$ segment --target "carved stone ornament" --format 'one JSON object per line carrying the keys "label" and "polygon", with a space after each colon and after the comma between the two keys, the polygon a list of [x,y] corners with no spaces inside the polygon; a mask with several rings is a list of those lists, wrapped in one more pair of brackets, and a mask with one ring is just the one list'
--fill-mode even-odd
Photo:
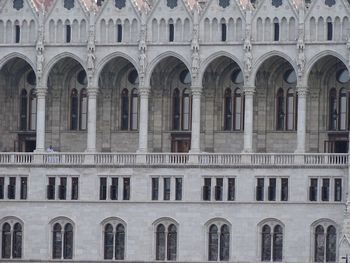
{"label": "carved stone ornament", "polygon": [[335,5],[336,1],[335,3],[335,0],[325,0],[325,5],[326,5],[330,7],[333,7],[331,6]]}
{"label": "carved stone ornament", "polygon": [[174,9],[178,5],[177,0],[167,0],[167,5],[170,9]]}
{"label": "carved stone ornament", "polygon": [[24,6],[24,0],[13,0],[13,8],[17,10],[19,10],[23,8]]}
{"label": "carved stone ornament", "polygon": [[116,8],[121,9],[125,7],[126,5],[126,0],[115,0],[115,4]]}
{"label": "carved stone ornament", "polygon": [[277,8],[281,6],[282,4],[282,0],[272,0],[272,5]]}
{"label": "carved stone ornament", "polygon": [[74,0],[64,0],[64,7],[69,10],[73,8],[74,8]]}
{"label": "carved stone ornament", "polygon": [[225,8],[229,6],[230,4],[230,0],[219,0],[219,6],[222,6],[220,7]]}

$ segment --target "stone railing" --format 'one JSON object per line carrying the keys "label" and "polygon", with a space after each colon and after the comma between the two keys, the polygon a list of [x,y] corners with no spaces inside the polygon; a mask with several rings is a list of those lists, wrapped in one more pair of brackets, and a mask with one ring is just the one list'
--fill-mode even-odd
{"label": "stone railing", "polygon": [[117,166],[141,166],[198,166],[343,166],[347,166],[349,159],[348,154],[293,154],[271,153],[252,153],[248,154],[230,153],[201,153],[197,154],[177,153],[149,153],[145,154],[133,153],[63,153],[59,152],[47,153],[19,153],[0,153],[0,165],[63,165],[67,166],[78,165]]}

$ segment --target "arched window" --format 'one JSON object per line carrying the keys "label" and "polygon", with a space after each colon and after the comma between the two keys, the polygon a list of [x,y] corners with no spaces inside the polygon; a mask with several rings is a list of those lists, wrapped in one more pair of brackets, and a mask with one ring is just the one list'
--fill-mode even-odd
{"label": "arched window", "polygon": [[190,128],[190,93],[188,89],[184,89],[183,91],[182,112],[182,130],[189,130]]}
{"label": "arched window", "polygon": [[232,128],[232,93],[230,88],[227,88],[225,91],[224,104],[224,130],[230,131]]}
{"label": "arched window", "polygon": [[285,103],[284,92],[282,88],[281,88],[279,89],[278,89],[276,102],[277,110],[276,112],[277,116],[276,115],[277,122],[276,126],[277,130],[284,130],[285,114]]}
{"label": "arched window", "polygon": [[30,104],[29,108],[30,112],[30,117],[29,124],[30,130],[36,130],[36,124],[37,106],[37,100],[36,96],[35,91],[36,90],[32,89],[30,95]]}
{"label": "arched window", "polygon": [[261,261],[271,261],[278,262],[282,261],[283,257],[283,229],[281,225],[277,223],[273,222],[270,222],[263,225],[261,231]]}
{"label": "arched window", "polygon": [[73,225],[65,220],[60,220],[60,222],[58,222],[53,225],[52,232],[52,258],[55,259],[72,259],[73,257]]}
{"label": "arched window", "polygon": [[337,108],[337,97],[336,90],[337,89],[333,88],[330,90],[329,99],[329,117],[330,127],[329,125],[330,130],[336,130],[337,128],[337,115],[338,117]]}
{"label": "arched window", "polygon": [[242,116],[242,109],[243,111],[242,102],[242,94],[241,89],[237,88],[236,90],[235,88],[234,99],[234,125],[233,129],[236,130],[241,130]]}
{"label": "arched window", "polygon": [[347,91],[343,88],[341,88],[339,94],[339,130],[346,130],[347,128]]}
{"label": "arched window", "polygon": [[108,220],[106,224],[102,224],[105,226],[103,227],[104,235],[103,233],[104,239],[104,259],[108,259],[123,260],[125,259],[125,225],[118,220]]}
{"label": "arched window", "polygon": [[27,110],[28,100],[27,91],[24,89],[22,89],[20,97],[20,130],[27,130]]}
{"label": "arched window", "polygon": [[208,234],[208,260],[211,261],[229,261],[230,253],[230,229],[228,225],[224,223],[220,222],[216,222],[218,223],[213,223],[209,225]]}
{"label": "arched window", "polygon": [[132,91],[131,102],[131,115],[130,124],[131,130],[137,130],[138,128],[138,93],[136,88],[135,87]]}
{"label": "arched window", "polygon": [[180,93],[178,89],[175,89],[173,92],[173,126],[173,130],[180,130]]}
{"label": "arched window", "polygon": [[337,237],[336,228],[331,224],[327,222],[325,223],[318,224],[315,228],[314,233],[314,261],[317,262],[334,262],[336,261],[336,257]]}
{"label": "arched window", "polygon": [[295,104],[296,106],[294,90],[291,88],[290,87],[287,91],[286,110],[286,130],[295,130],[296,119],[295,116],[296,116],[295,111]]}
{"label": "arched window", "polygon": [[78,128],[78,93],[76,89],[72,89],[71,91],[70,100],[70,114],[71,124],[70,126],[71,130],[77,130]]}
{"label": "arched window", "polygon": [[276,130],[282,131],[284,130],[291,131],[296,130],[297,116],[297,98],[296,93],[294,88],[286,88],[288,89],[279,88],[277,92],[276,99]]}
{"label": "arched window", "polygon": [[88,108],[87,95],[87,91],[85,88],[80,91],[80,130],[86,130],[87,128],[87,112]]}
{"label": "arched window", "polygon": [[137,130],[138,128],[138,92],[136,88],[132,89],[130,94],[132,95],[130,97],[129,94],[129,90],[125,88],[125,89],[122,90],[121,97],[121,130]]}
{"label": "arched window", "polygon": [[156,260],[160,260],[175,261],[177,258],[177,226],[173,223],[170,221],[163,221],[164,222],[157,224],[155,230]]}
{"label": "arched window", "polygon": [[1,258],[6,259],[17,259],[22,258],[22,244],[23,240],[22,239],[23,227],[21,223],[20,223],[16,220],[11,219],[4,222],[0,228],[2,233],[1,242]]}
{"label": "arched window", "polygon": [[129,118],[129,94],[127,89],[123,89],[121,96],[121,129],[124,130],[128,130]]}

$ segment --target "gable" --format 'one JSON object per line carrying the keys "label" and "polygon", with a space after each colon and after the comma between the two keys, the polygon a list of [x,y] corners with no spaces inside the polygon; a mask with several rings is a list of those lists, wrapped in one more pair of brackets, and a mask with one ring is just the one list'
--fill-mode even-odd
{"label": "gable", "polygon": [[37,22],[38,16],[35,7],[35,6],[31,0],[5,0],[2,4],[2,6],[0,2],[0,19],[4,21],[9,20],[7,19],[22,21],[26,20],[29,21],[33,19]]}

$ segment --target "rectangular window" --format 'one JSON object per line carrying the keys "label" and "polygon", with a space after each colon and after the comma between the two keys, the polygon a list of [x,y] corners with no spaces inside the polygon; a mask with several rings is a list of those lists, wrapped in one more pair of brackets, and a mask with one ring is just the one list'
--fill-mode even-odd
{"label": "rectangular window", "polygon": [[224,41],[222,42],[226,41],[227,37],[227,28],[226,24],[221,24],[221,34],[222,32],[221,37],[221,41]]}
{"label": "rectangular window", "polygon": [[175,189],[176,187],[175,192],[176,190],[175,196],[175,200],[182,200],[182,178],[176,178],[175,181]]}
{"label": "rectangular window", "polygon": [[66,200],[66,193],[67,179],[66,177],[62,177],[60,178],[59,193],[59,199],[62,200]]}
{"label": "rectangular window", "polygon": [[98,199],[102,200],[106,200],[107,198],[107,178],[105,177],[101,177],[100,180],[100,198]]}
{"label": "rectangular window", "polygon": [[327,40],[332,40],[333,36],[333,26],[332,22],[327,22]]}
{"label": "rectangular window", "polygon": [[152,178],[152,200],[158,200],[159,190],[159,178]]}
{"label": "rectangular window", "polygon": [[281,181],[281,201],[288,201],[288,178],[282,178]]}
{"label": "rectangular window", "polygon": [[164,190],[163,194],[164,200],[170,200],[170,186],[171,188],[170,178],[164,178]]}
{"label": "rectangular window", "polygon": [[123,200],[130,200],[130,178],[124,178],[123,181]]}
{"label": "rectangular window", "polygon": [[20,195],[20,199],[24,200],[27,199],[27,178],[25,177],[21,177],[21,182]]}
{"label": "rectangular window", "polygon": [[326,178],[325,177],[322,181],[322,201],[329,201],[329,197],[330,183],[330,179]]}
{"label": "rectangular window", "polygon": [[216,178],[215,195],[215,200],[218,201],[222,201],[223,187],[223,178]]}
{"label": "rectangular window", "polygon": [[123,25],[119,24],[117,26],[117,42],[120,42],[118,43],[122,42],[122,33],[123,35],[122,30],[122,26]]}
{"label": "rectangular window", "polygon": [[15,199],[16,185],[16,177],[11,177],[9,178],[8,193],[8,199]]}
{"label": "rectangular window", "polygon": [[110,189],[110,199],[113,200],[118,200],[118,178],[112,178],[112,183]]}
{"label": "rectangular window", "polygon": [[73,177],[72,180],[71,198],[73,200],[78,200],[78,199],[79,185],[78,187],[79,182],[78,177]]}
{"label": "rectangular window", "polygon": [[208,201],[212,200],[211,199],[211,178],[204,178],[203,195],[203,200]]}
{"label": "rectangular window", "polygon": [[334,201],[339,201],[339,203],[342,199],[342,179],[335,179],[334,182]]}
{"label": "rectangular window", "polygon": [[5,190],[4,186],[5,188],[4,181],[4,177],[0,177],[0,199],[4,199],[4,188]]}
{"label": "rectangular window", "polygon": [[263,201],[264,199],[264,178],[257,178],[256,195],[256,200],[259,201]]}
{"label": "rectangular window", "polygon": [[276,199],[276,178],[271,178],[269,179],[268,196],[268,201],[275,201]]}
{"label": "rectangular window", "polygon": [[228,178],[228,195],[227,200],[230,201],[234,201],[235,199],[235,178]]}
{"label": "rectangular window", "polygon": [[318,183],[318,179],[314,178],[313,177],[310,181],[309,194],[309,200],[312,201],[317,201]]}
{"label": "rectangular window", "polygon": [[275,22],[277,23],[274,23],[274,41],[279,41],[279,23]]}
{"label": "rectangular window", "polygon": [[55,179],[54,177],[50,177],[48,178],[47,193],[47,199],[50,200],[54,200],[55,198]]}
{"label": "rectangular window", "polygon": [[71,26],[70,25],[66,25],[66,43],[70,43],[71,41]]}
{"label": "rectangular window", "polygon": [[169,42],[173,42],[174,40],[174,24],[169,24]]}
{"label": "rectangular window", "polygon": [[20,41],[20,26],[19,25],[15,25],[15,43],[19,43]]}

